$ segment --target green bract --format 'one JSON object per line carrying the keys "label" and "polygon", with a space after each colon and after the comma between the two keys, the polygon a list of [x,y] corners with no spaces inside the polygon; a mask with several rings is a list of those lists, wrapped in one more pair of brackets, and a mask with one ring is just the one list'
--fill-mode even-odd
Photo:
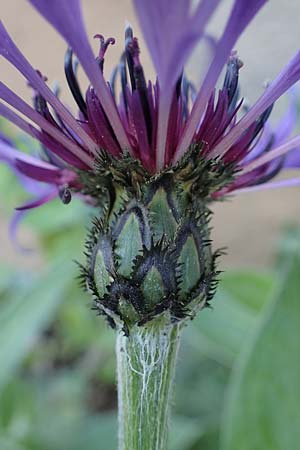
{"label": "green bract", "polygon": [[96,175],[82,180],[86,187],[86,193],[96,199],[100,212],[89,235],[87,242],[87,265],[81,269],[83,284],[93,293],[96,309],[107,317],[112,327],[121,326],[126,334],[130,334],[130,328],[136,324],[141,326],[159,315],[169,322],[176,322],[195,315],[198,311],[208,304],[214,293],[217,282],[216,258],[220,252],[213,253],[211,246],[209,220],[211,215],[208,206],[212,193],[226,185],[232,178],[233,168],[221,164],[215,161],[199,161],[199,147],[193,147],[178,165],[153,176],[144,171],[139,162],[126,156],[119,160],[114,159],[104,154],[100,155]]}

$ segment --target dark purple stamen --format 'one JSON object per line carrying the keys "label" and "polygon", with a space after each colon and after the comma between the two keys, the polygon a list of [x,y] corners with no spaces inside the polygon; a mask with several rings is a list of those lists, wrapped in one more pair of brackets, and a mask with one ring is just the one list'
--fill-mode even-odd
{"label": "dark purple stamen", "polygon": [[53,125],[57,127],[58,127],[57,123],[50,112],[49,108],[46,101],[42,96],[37,93],[34,97],[34,107],[36,111],[40,113],[43,117]]}
{"label": "dark purple stamen", "polygon": [[223,86],[224,89],[226,89],[228,97],[228,102],[229,106],[234,108],[237,100],[238,94],[239,71],[243,66],[242,61],[237,57],[234,54],[229,60],[227,64],[227,68]]}
{"label": "dark purple stamen", "polygon": [[65,57],[64,65],[65,73],[68,85],[77,104],[84,117],[87,118],[87,108],[77,80],[76,74],[77,64],[73,64],[73,52],[71,48],[68,48]]}
{"label": "dark purple stamen", "polygon": [[119,66],[121,81],[121,86],[124,104],[126,112],[127,114],[128,110],[128,107],[127,96],[126,92],[128,84],[126,66],[126,55],[124,51],[120,60]]}
{"label": "dark purple stamen", "polygon": [[131,85],[133,92],[136,88],[136,86],[134,72],[134,65],[132,53],[130,50],[130,46],[133,40],[133,31],[131,27],[127,27],[125,31],[125,51],[128,68],[130,77]]}
{"label": "dark purple stamen", "polygon": [[116,100],[116,82],[117,76],[119,69],[119,68],[117,65],[113,70],[110,77],[109,83],[112,94],[115,100]]}
{"label": "dark purple stamen", "polygon": [[100,41],[100,48],[98,56],[96,59],[98,62],[102,73],[103,73],[104,65],[104,57],[108,47],[110,46],[108,45],[114,45],[115,43],[115,39],[111,37],[105,40],[104,36],[100,34],[96,34],[95,36],[94,34],[94,39],[99,39]]}
{"label": "dark purple stamen", "polygon": [[275,163],[275,166],[272,170],[265,173],[260,177],[256,178],[253,179],[253,182],[249,182],[248,185],[251,186],[257,185],[265,183],[269,181],[278,175],[282,169],[284,165],[285,160],[285,156],[283,156],[283,158],[282,156],[276,165]]}
{"label": "dark purple stamen", "polygon": [[[130,74],[131,77],[131,72],[133,69],[134,84],[133,91],[136,90],[138,91],[145,120],[145,122],[147,129],[148,140],[151,145],[152,138],[152,123],[150,109],[148,99],[148,90],[143,68],[140,62],[139,55],[140,51],[137,38],[132,38],[131,36],[126,39],[126,53],[132,57],[126,60],[130,60],[133,65],[130,71],[129,63],[128,65]],[[130,29],[131,33],[133,31]]]}
{"label": "dark purple stamen", "polygon": [[252,139],[250,143],[252,143],[254,140],[263,129],[265,124],[269,118],[274,106],[273,104],[267,108],[259,117],[256,122],[256,126],[254,130]]}

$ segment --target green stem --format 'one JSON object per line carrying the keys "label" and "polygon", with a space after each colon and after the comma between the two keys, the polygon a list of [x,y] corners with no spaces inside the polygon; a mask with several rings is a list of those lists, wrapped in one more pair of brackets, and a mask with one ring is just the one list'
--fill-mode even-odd
{"label": "green stem", "polygon": [[122,332],[118,332],[117,343],[118,381],[119,415],[119,450],[166,450],[167,446],[170,402],[172,394],[172,388],[182,325],[153,325],[132,328],[129,337],[125,337]]}

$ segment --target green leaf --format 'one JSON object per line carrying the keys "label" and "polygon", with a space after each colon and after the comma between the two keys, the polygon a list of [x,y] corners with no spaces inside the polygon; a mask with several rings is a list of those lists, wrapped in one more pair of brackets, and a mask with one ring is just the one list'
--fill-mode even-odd
{"label": "green leaf", "polygon": [[189,326],[185,331],[186,338],[189,343],[200,352],[205,355],[216,360],[225,365],[230,367],[243,346],[252,335],[253,329],[261,312],[269,300],[275,285],[275,281],[271,275],[267,273],[260,273],[241,271],[227,273],[223,276],[215,297],[212,303],[212,309],[208,309],[201,311],[194,321]]}
{"label": "green leaf", "polygon": [[0,359],[1,363],[0,378],[0,390],[24,358],[42,329],[52,320],[58,306],[64,298],[63,294],[66,287],[66,284],[70,282],[70,278],[65,276],[65,272],[74,274],[75,270],[75,264],[63,262],[59,264],[57,260],[57,266],[49,272],[49,270],[39,276],[38,281],[30,283],[22,288],[14,291],[14,298],[10,297],[10,301],[4,303],[0,310]]}
{"label": "green leaf", "polygon": [[224,418],[222,450],[295,450],[299,448],[300,436],[300,294],[300,259],[295,257],[290,263],[280,290],[264,317],[255,337],[242,356],[234,371],[229,392],[228,403]]}

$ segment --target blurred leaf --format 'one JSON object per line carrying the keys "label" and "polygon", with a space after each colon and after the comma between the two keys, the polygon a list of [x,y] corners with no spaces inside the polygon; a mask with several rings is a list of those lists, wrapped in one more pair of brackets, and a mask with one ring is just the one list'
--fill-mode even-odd
{"label": "blurred leaf", "polygon": [[229,395],[228,407],[224,417],[223,450],[293,450],[299,448],[300,436],[300,356],[300,259],[295,257],[290,263],[279,292],[263,319],[262,323],[254,340],[244,353],[233,375]]}
{"label": "blurred leaf", "polygon": [[204,309],[185,331],[186,338],[190,344],[203,354],[216,360],[231,368],[234,359],[239,353],[242,347],[252,334],[252,331],[259,315],[268,301],[275,284],[273,277],[269,274],[265,273],[245,272],[245,271],[227,273],[223,276],[218,290],[212,304],[212,309]]}
{"label": "blurred leaf", "polygon": [[70,280],[69,275],[74,276],[74,265],[65,261],[61,264],[57,261],[54,269],[39,276],[38,281],[15,291],[14,298],[10,298],[10,303],[6,302],[0,310],[0,359],[1,363],[0,378],[0,388],[2,388],[20,362],[23,360],[34,341],[45,326],[52,320],[58,306],[63,299],[63,294],[67,284]]}
{"label": "blurred leaf", "polygon": [[287,259],[289,260],[292,254],[300,256],[300,227],[291,225],[285,228],[283,235],[279,242],[278,249],[277,262],[278,268],[283,267]]}
{"label": "blurred leaf", "polygon": [[220,415],[222,408],[225,387],[228,381],[229,374],[229,370],[215,361],[202,356],[193,348],[184,341],[182,343],[177,370],[174,397],[175,402],[174,407],[175,412],[181,416],[198,417],[198,426],[205,422],[205,426],[218,423],[220,419]]}
{"label": "blurred leaf", "polygon": [[59,417],[49,417],[50,421],[50,425],[44,421],[43,426],[36,426],[34,435],[29,448],[48,450],[113,450],[117,450],[117,419],[115,414],[108,413],[91,416],[82,416],[75,420],[63,420]]}
{"label": "blurred leaf", "polygon": [[42,207],[35,210],[26,218],[26,223],[36,230],[40,235],[47,234],[53,234],[58,232],[62,233],[65,231],[69,231],[71,227],[74,231],[78,226],[83,233],[84,227],[91,214],[91,209],[78,199],[74,197],[69,205],[63,205],[59,200],[55,200]]}
{"label": "blurred leaf", "polygon": [[25,447],[21,446],[15,442],[11,440],[11,439],[4,436],[0,436],[0,448],[4,450],[26,450]]}
{"label": "blurred leaf", "polygon": [[173,450],[189,450],[194,443],[204,434],[204,429],[200,424],[198,419],[181,416],[176,416],[171,420],[170,437],[170,443],[169,448]]}

